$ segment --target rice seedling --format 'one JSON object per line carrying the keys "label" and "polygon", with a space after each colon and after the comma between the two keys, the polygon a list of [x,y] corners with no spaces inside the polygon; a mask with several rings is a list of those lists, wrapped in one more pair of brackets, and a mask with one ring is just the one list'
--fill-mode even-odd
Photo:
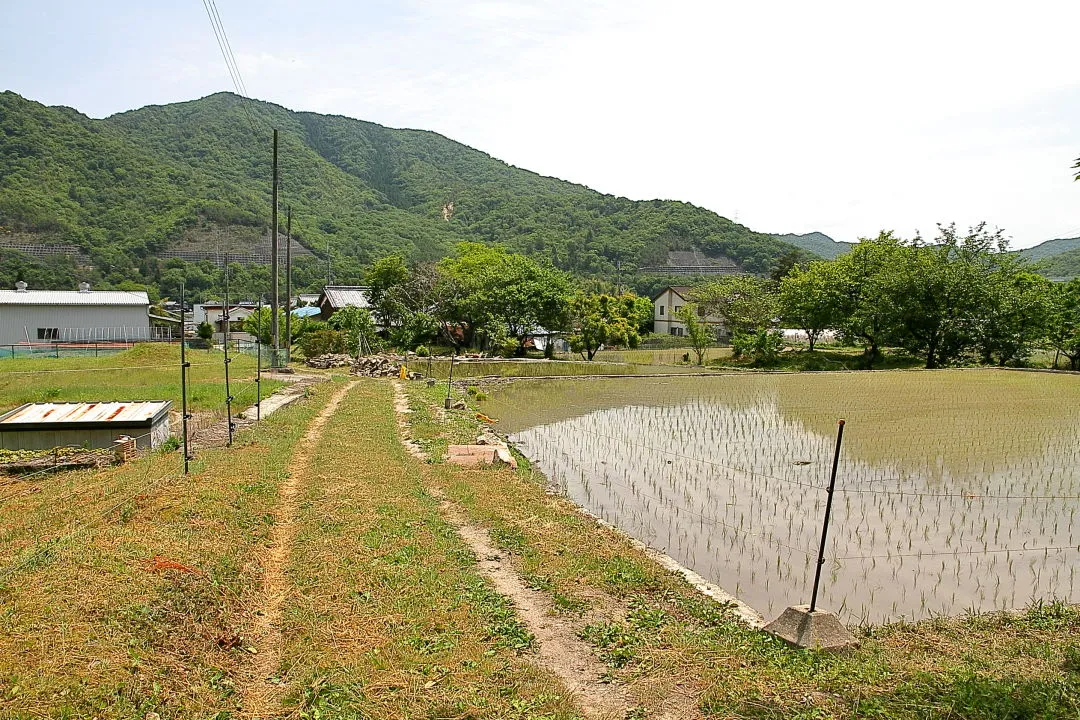
{"label": "rice seedling", "polygon": [[788,605],[809,602],[836,419],[848,419],[820,604],[860,623],[1019,607],[1035,598],[1079,600],[1075,568],[1080,549],[1080,529],[1074,520],[1080,499],[1080,446],[1072,429],[1080,418],[1080,385],[1074,377],[983,370],[959,371],[527,382],[498,387],[484,406],[528,458],[573,500],[737,594],[770,618]]}

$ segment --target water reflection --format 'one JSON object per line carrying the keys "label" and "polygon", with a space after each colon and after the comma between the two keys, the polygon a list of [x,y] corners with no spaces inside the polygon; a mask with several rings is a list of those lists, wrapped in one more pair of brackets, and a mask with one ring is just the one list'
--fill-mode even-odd
{"label": "water reflection", "polygon": [[[522,383],[499,389],[490,408],[524,453],[575,501],[731,591],[770,618],[790,604],[808,602],[837,416],[849,418],[820,603],[852,623],[1023,605],[1035,597],[1078,599],[1075,574],[1078,539],[1075,520],[1080,479],[1077,443],[1067,429],[1077,418],[1077,379],[1001,372],[955,372]],[[1010,422],[1017,408],[1026,408],[1029,416]]]}

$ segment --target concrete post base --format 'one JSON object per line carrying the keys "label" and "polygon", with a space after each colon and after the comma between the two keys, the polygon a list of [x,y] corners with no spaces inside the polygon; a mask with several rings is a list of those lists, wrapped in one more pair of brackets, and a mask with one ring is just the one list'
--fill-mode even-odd
{"label": "concrete post base", "polygon": [[789,607],[775,620],[765,626],[764,630],[798,647],[834,650],[858,646],[858,641],[841,623],[836,615],[828,611],[816,610],[811,614],[807,605]]}

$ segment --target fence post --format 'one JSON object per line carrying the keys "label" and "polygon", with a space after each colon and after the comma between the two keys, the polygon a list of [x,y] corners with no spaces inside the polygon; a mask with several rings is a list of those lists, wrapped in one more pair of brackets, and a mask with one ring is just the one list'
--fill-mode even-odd
{"label": "fence post", "polygon": [[224,325],[225,333],[223,345],[224,351],[224,372],[226,399],[228,440],[227,446],[231,447],[233,440],[233,418],[231,412],[232,399],[230,388],[229,364],[231,361],[228,348],[231,334],[231,326],[229,302],[229,278],[228,255],[226,252],[226,262],[224,279],[225,283],[225,288],[223,308],[225,321]]}
{"label": "fence post", "polygon": [[827,498],[816,570],[809,610],[811,614],[815,612],[821,574],[824,563],[824,558],[833,497],[844,428],[846,420],[840,419],[838,423],[838,429],[829,485],[827,489]]}
{"label": "fence post", "polygon": [[447,389],[447,396],[444,402],[444,408],[448,410],[451,406],[451,397],[452,381],[454,365],[454,361],[456,357],[456,348],[454,348],[452,352],[449,371]]}
{"label": "fence post", "polygon": [[260,334],[256,339],[257,353],[256,400],[256,418],[257,422],[261,421],[261,344],[262,300],[261,295],[258,304],[258,314]]}
{"label": "fence post", "polygon": [[184,337],[184,317],[185,285],[182,283],[180,296],[181,300],[181,334],[180,343],[182,410],[182,425],[184,464],[184,474],[187,475],[189,471],[189,447],[188,424],[189,415],[187,404],[187,369],[191,366],[186,360],[186,351]]}

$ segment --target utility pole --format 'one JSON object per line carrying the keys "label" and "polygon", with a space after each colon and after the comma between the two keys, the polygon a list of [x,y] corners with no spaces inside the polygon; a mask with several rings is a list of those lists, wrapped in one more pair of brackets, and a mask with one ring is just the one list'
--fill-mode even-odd
{"label": "utility pole", "polygon": [[277,356],[276,351],[279,347],[279,333],[278,320],[279,298],[278,255],[278,158],[278,131],[274,128],[273,133],[272,197],[271,248],[271,282],[272,286],[271,305],[271,344],[274,351],[272,367],[277,367]]}
{"label": "utility pole", "polygon": [[327,237],[326,244],[327,266],[327,280],[326,282],[327,286],[332,285],[331,262],[331,253],[330,242],[329,237]]}
{"label": "utility pole", "polygon": [[291,349],[291,293],[292,289],[291,282],[291,204],[287,209],[286,255],[286,271],[285,336],[286,358],[288,359]]}

